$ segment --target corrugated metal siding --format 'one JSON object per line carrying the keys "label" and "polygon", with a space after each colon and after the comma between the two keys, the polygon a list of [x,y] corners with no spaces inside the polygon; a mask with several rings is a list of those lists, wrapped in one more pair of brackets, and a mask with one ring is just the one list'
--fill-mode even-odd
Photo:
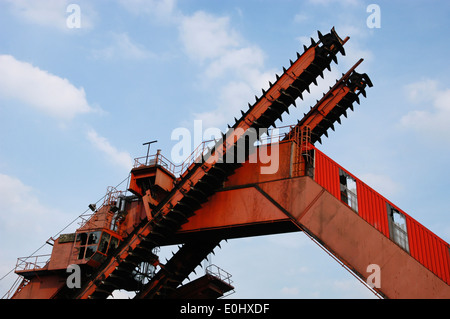
{"label": "corrugated metal siding", "polygon": [[370,224],[373,226],[387,237],[389,237],[389,231],[386,204],[385,200],[376,192],[361,181],[357,179],[357,187],[358,207],[359,215]]}
{"label": "corrugated metal siding", "polygon": [[[444,241],[422,225],[413,218],[391,203],[378,193],[357,178],[355,178],[357,185],[358,215],[382,233],[389,238],[389,226],[386,202],[395,208],[405,216],[408,236],[410,255],[448,284],[450,284],[450,245]],[[340,200],[340,193],[339,170],[340,168],[349,173],[343,168],[319,150],[315,149],[315,181],[338,199]]]}
{"label": "corrugated metal siding", "polygon": [[315,154],[315,181],[329,192],[334,196],[340,200],[339,168],[337,164],[324,154],[316,149]]}
{"label": "corrugated metal siding", "polygon": [[406,218],[408,232],[408,236],[410,243],[410,255],[413,257],[448,284],[450,284],[450,258],[449,245],[444,241],[411,217],[405,214]]}

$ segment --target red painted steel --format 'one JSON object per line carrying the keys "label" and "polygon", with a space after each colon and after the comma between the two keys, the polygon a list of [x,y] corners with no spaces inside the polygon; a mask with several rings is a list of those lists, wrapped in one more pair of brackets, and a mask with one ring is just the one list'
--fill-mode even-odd
{"label": "red painted steel", "polygon": [[406,217],[411,256],[413,257],[429,269],[448,284],[450,284],[450,260],[449,245],[435,234],[423,226],[418,222],[403,212],[402,212]]}
{"label": "red painted steel", "polygon": [[[148,298],[175,289],[219,243],[226,231],[234,231],[230,238],[273,232],[293,231],[284,225],[290,221],[322,243],[324,247],[362,278],[368,261],[383,264],[389,295],[396,297],[404,295],[436,296],[448,296],[450,280],[450,247],[447,243],[309,143],[312,135],[317,142],[339,119],[355,101],[359,103],[359,92],[365,96],[364,86],[373,86],[367,76],[353,72],[362,59],[340,80],[295,127],[292,134],[279,145],[279,169],[273,174],[259,174],[262,163],[245,163],[240,168],[222,165],[220,159],[234,150],[239,139],[250,129],[270,127],[302,93],[325,69],[345,42],[339,39],[332,29],[330,36],[324,37],[319,33],[323,47],[315,42],[293,63],[263,94],[233,125],[234,133],[216,144],[211,154],[195,151],[182,166],[181,176],[175,179],[177,168],[166,161],[159,153],[153,157],[145,156],[145,164],[132,170],[129,188],[137,197],[131,196],[128,201],[117,192],[110,192],[103,206],[95,211],[92,219],[73,234],[65,234],[65,240],[57,239],[54,244],[52,259],[45,267],[27,273],[31,282],[18,288],[19,297],[42,297],[105,298],[117,287],[135,291],[138,283],[130,280],[136,265],[151,258],[153,265],[158,265],[157,255],[153,260],[153,248],[166,244],[177,234],[186,236],[198,232],[211,233],[217,231],[208,241],[188,241],[161,269],[140,291],[137,298]],[[104,232],[123,241],[117,249],[96,265],[86,263],[93,268],[81,290],[72,293],[64,285],[66,274],[64,270],[68,260],[85,244],[77,244],[79,231],[87,229]],[[393,224],[390,206],[405,216],[407,240],[389,229]],[[356,199],[351,188],[343,188],[345,203],[341,198],[341,181],[352,181],[346,176],[340,176],[342,170],[356,181]],[[310,178],[310,158],[314,158],[314,182]],[[403,270],[408,280],[397,280]],[[45,271],[50,279],[42,280]],[[273,144],[259,148],[273,148]],[[447,294],[440,295],[439,288]],[[114,278],[121,278],[121,283]]]}
{"label": "red painted steel", "polygon": [[[283,74],[266,90],[256,101],[246,112],[242,111],[242,118],[236,119],[234,125],[228,126],[231,134],[224,134],[223,139],[217,142],[212,149],[200,154],[196,152],[181,168],[186,170],[176,179],[171,175],[178,170],[159,154],[145,157],[145,164],[140,161],[144,158],[135,160],[137,166],[132,170],[129,189],[136,197],[132,196],[119,201],[117,195],[115,205],[110,201],[98,210],[92,204],[95,218],[99,217],[101,211],[110,215],[104,222],[115,220],[110,226],[105,224],[97,226],[103,231],[113,226],[118,233],[124,233],[121,243],[102,264],[93,266],[84,276],[82,288],[73,291],[68,287],[62,287],[54,298],[107,298],[116,288],[134,289],[136,283],[132,275],[135,266],[147,261],[148,253],[168,240],[181,225],[212,195],[218,190],[225,179],[234,173],[239,163],[223,163],[222,159],[231,157],[236,149],[242,149],[237,141],[245,139],[246,132],[252,129],[266,129],[274,125],[297,99],[306,91],[310,91],[309,86],[317,83],[316,78],[323,75],[324,69],[329,69],[332,61],[337,62],[337,53],[345,55],[343,44],[349,39],[341,40],[333,28],[330,33],[323,35],[319,32],[319,42],[312,41],[302,54],[297,53],[297,59],[290,62],[290,68],[283,68]],[[59,246],[68,258],[77,250],[85,252],[81,237],[74,233],[70,235],[72,244],[66,242],[64,247]],[[164,288],[164,283],[168,281],[181,283],[192,265],[189,264],[176,274],[161,274],[162,281],[155,283],[159,290]],[[27,290],[38,287],[41,276],[34,276],[28,286]],[[122,278],[119,284],[114,278]],[[204,256],[197,257],[206,257],[208,252],[204,251]],[[177,264],[183,264],[183,260],[179,260]],[[55,245],[64,244],[58,241]],[[45,269],[50,272],[54,269]],[[63,267],[59,262],[58,267]]]}
{"label": "red painted steel", "polygon": [[315,179],[317,183],[323,187],[336,198],[340,199],[339,171],[339,165],[336,163],[323,153],[315,149]]}
{"label": "red painted steel", "polygon": [[365,220],[373,226],[387,237],[389,237],[389,232],[387,214],[386,204],[383,199],[379,194],[362,182],[356,178],[357,182],[358,209],[359,215]]}
{"label": "red painted steel", "polygon": [[410,255],[445,282],[450,285],[450,245],[440,238],[402,210],[375,191],[316,148],[314,146],[315,152],[315,181],[324,188],[337,199],[341,200],[339,178],[339,169],[343,170],[355,179],[357,185],[358,215],[387,237],[390,238],[387,208],[387,203],[405,216],[408,237],[409,251]]}

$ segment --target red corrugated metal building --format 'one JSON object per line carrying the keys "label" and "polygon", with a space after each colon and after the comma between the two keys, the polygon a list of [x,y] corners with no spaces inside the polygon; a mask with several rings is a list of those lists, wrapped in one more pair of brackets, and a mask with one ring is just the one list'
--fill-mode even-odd
{"label": "red corrugated metal building", "polygon": [[342,184],[340,180],[342,174],[349,176],[356,184],[356,192],[357,206],[352,207],[351,203],[349,204],[359,216],[391,240],[395,242],[419,262],[448,284],[450,284],[450,247],[447,243],[399,208],[364,183],[316,148],[315,148],[315,181],[322,186],[331,194],[338,199],[343,201]]}

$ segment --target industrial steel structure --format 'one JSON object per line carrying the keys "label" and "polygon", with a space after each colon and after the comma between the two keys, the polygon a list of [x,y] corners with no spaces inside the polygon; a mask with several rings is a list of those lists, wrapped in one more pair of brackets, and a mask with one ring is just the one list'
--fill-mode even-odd
{"label": "industrial steel structure", "polygon": [[[368,265],[378,265],[383,284],[371,287],[378,295],[387,298],[450,298],[450,248],[448,244],[319,150],[315,146],[354,106],[373,84],[367,75],[356,72],[359,61],[335,83],[296,125],[279,128],[275,137],[270,130],[278,119],[309,92],[309,88],[337,58],[338,54],[345,54],[344,45],[349,38],[341,39],[333,29],[324,36],[318,31],[318,42],[311,38],[311,45],[304,49],[276,81],[230,125],[221,139],[202,143],[185,162],[177,166],[173,164],[159,152],[137,159],[131,172],[126,192],[110,188],[101,206],[91,205],[92,213],[74,233],[62,234],[54,240],[51,257],[34,256],[18,259],[16,271],[21,281],[10,293],[9,298],[108,298],[117,288],[136,292],[135,298],[217,298],[234,289],[228,273],[213,265],[208,267],[205,275],[186,283],[186,277],[225,239],[301,231],[317,243],[363,282],[369,278]],[[80,287],[69,287],[67,281],[69,265],[78,265],[81,270]],[[158,247],[179,244],[179,249],[166,263],[158,259]]]}

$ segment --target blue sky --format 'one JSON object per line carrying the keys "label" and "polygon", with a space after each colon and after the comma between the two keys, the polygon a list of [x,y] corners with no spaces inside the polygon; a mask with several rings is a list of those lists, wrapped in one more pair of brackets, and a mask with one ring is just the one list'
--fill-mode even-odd
{"label": "blue sky", "polygon": [[[157,146],[168,158],[175,141],[171,141],[171,132],[178,127],[193,128],[193,120],[203,120],[203,127],[224,128],[272,81],[311,37],[317,38],[317,30],[326,33],[334,26],[341,37],[350,36],[346,53],[305,100],[282,123],[292,124],[344,73],[360,58],[366,59],[356,70],[368,73],[374,84],[367,96],[319,148],[324,152],[448,242],[450,238],[450,209],[448,205],[450,144],[450,77],[448,36],[450,8],[448,1],[388,1],[336,0],[276,1],[254,0],[239,1],[153,0],[72,0],[0,0],[0,154],[0,276],[14,267],[17,258],[31,253],[105,194],[107,186],[116,185],[128,175],[134,158],[145,155],[146,150],[142,143],[157,139]],[[229,241],[218,250],[212,261],[232,274],[236,287],[235,298],[373,298],[371,293],[301,233]],[[81,11],[81,28],[68,28],[66,8],[72,3],[78,4]],[[378,4],[381,14],[381,28],[369,28],[367,6],[372,3]],[[7,291],[10,277],[0,282],[0,292]]]}

